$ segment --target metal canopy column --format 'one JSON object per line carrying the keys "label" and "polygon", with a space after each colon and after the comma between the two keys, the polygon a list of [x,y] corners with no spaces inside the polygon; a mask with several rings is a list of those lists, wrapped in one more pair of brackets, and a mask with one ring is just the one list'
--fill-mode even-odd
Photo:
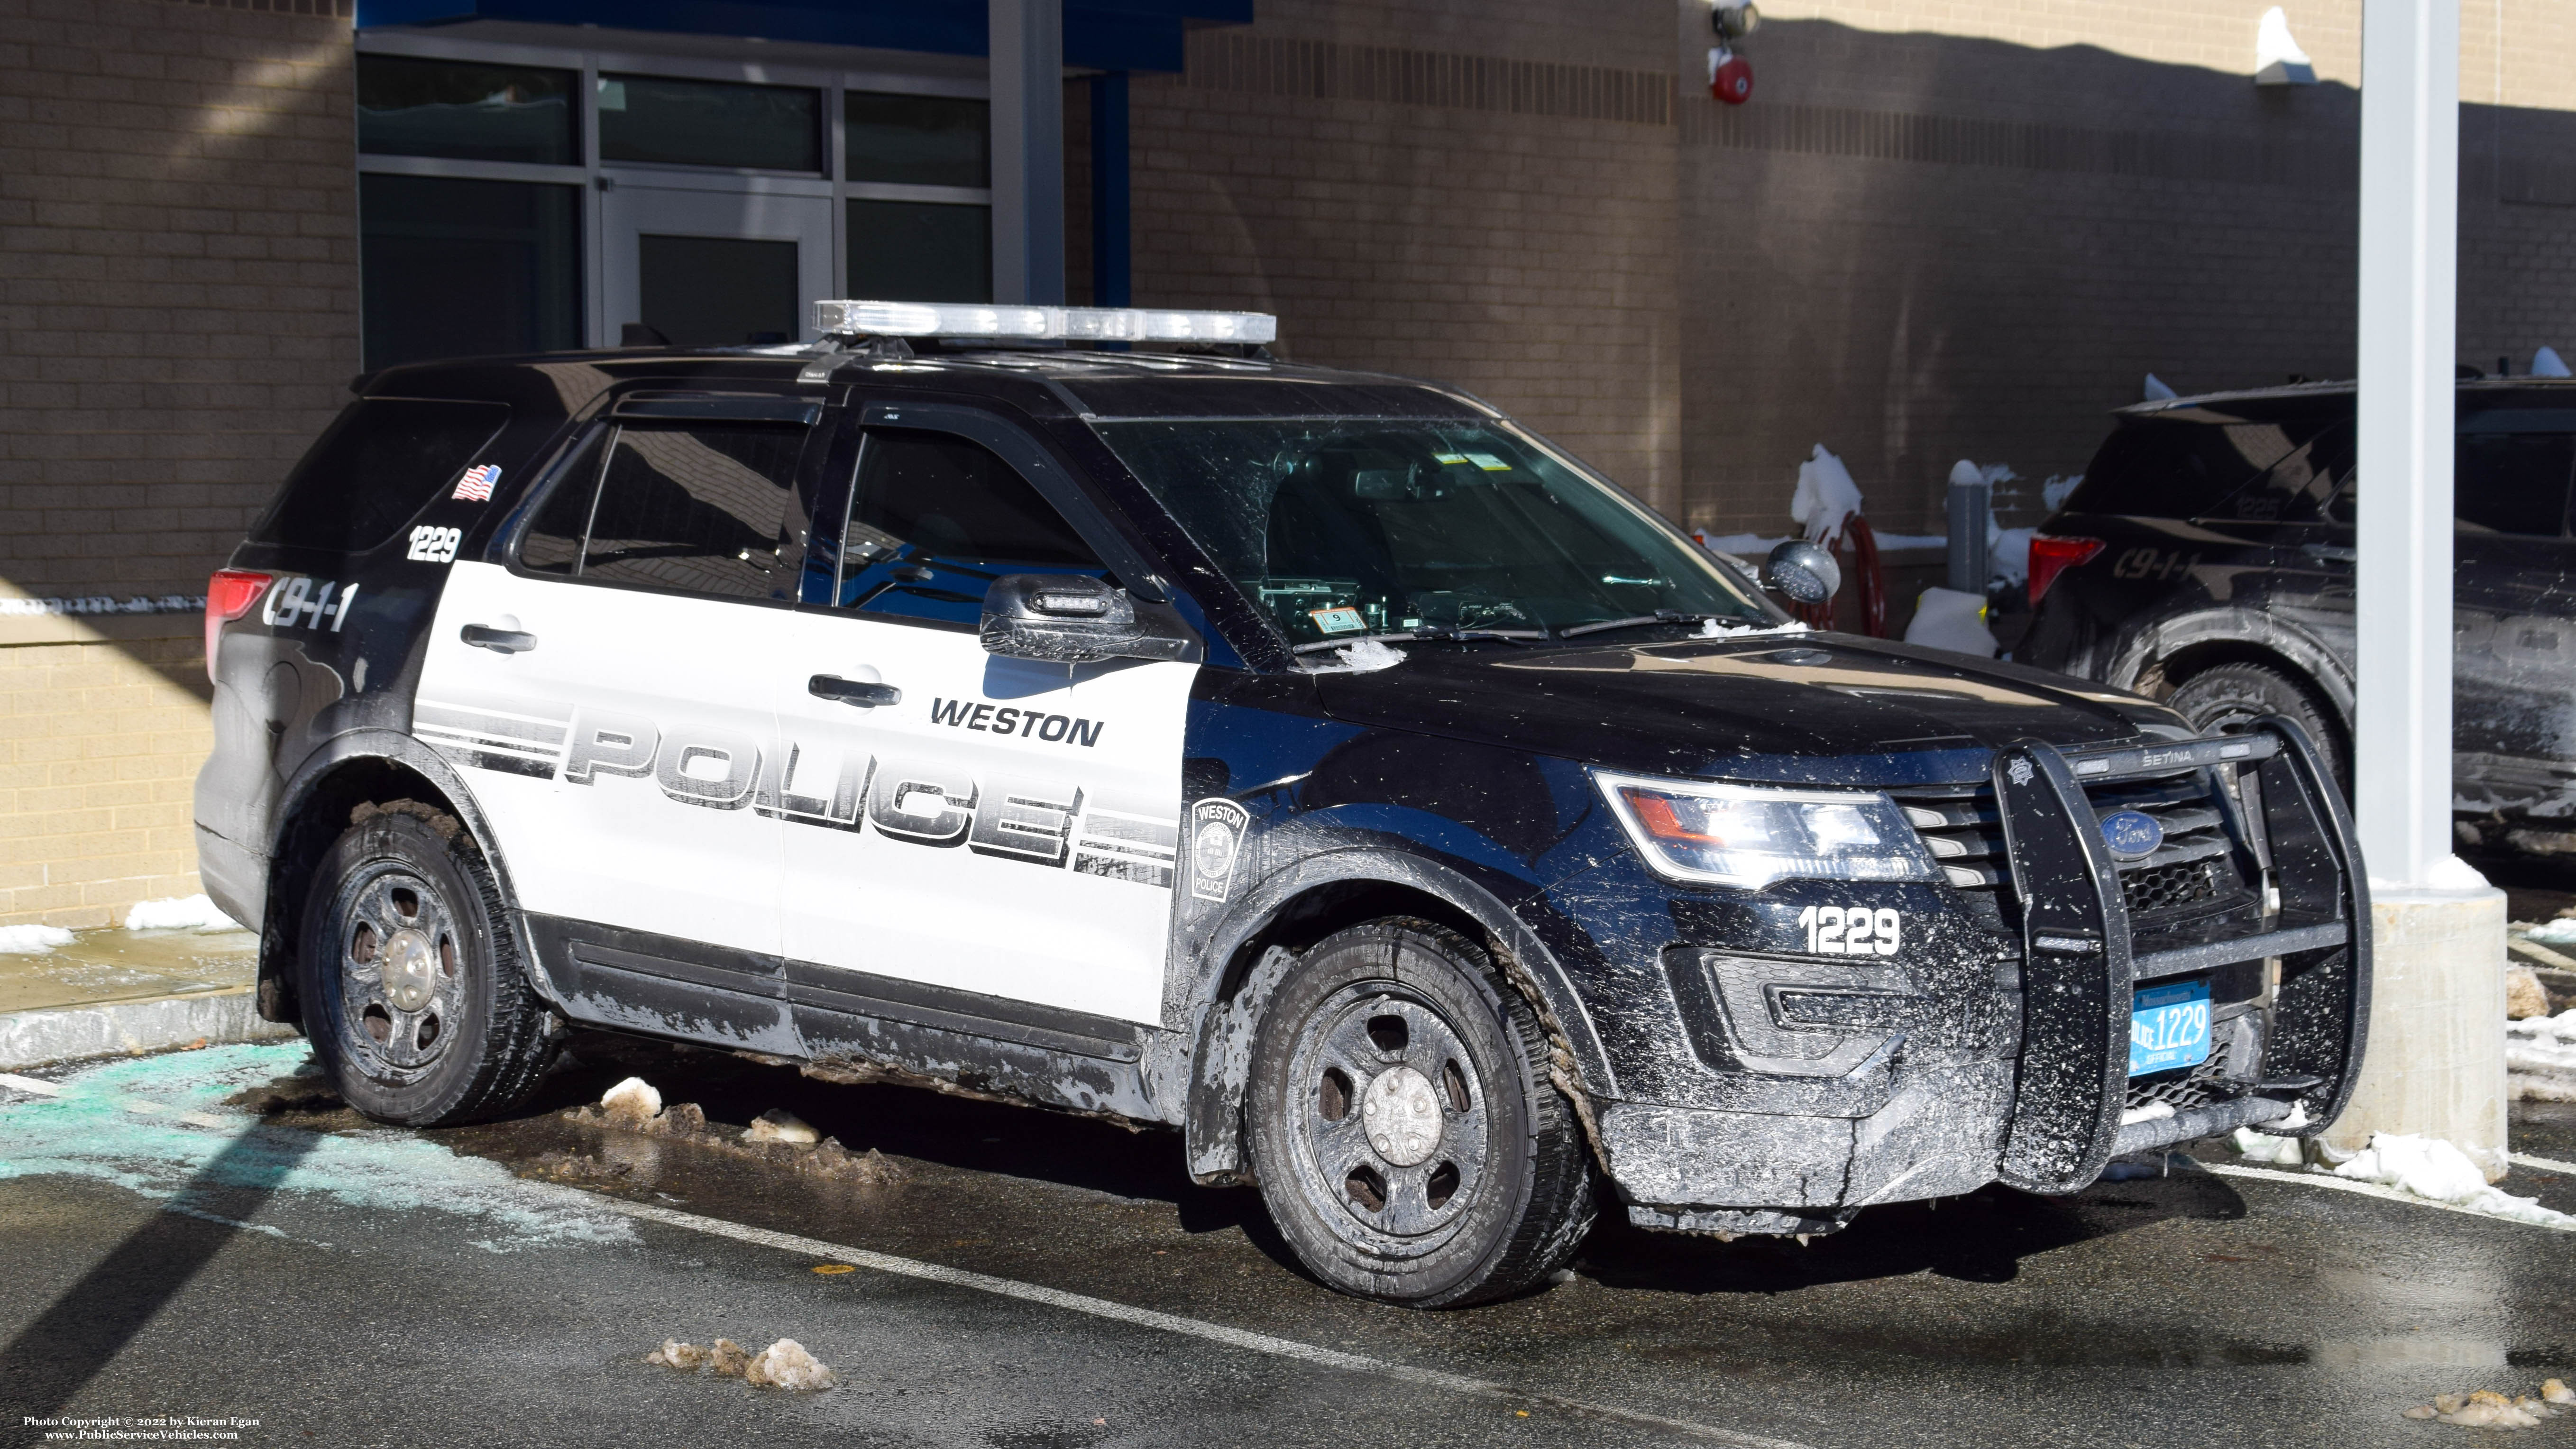
{"label": "metal canopy column", "polygon": [[993,296],[995,301],[1061,305],[1066,300],[1062,144],[1063,67],[1062,0],[988,0],[992,147]]}
{"label": "metal canopy column", "polygon": [[2504,1171],[2503,897],[2452,855],[2453,533],[2458,137],[2458,0],[2363,0],[2358,343],[2357,689],[2354,762],[2356,821],[2372,883],[2376,986],[2363,1079],[2331,1138],[2339,1147],[2360,1147],[2374,1130],[2441,1136],[2485,1157],[2491,1179]]}

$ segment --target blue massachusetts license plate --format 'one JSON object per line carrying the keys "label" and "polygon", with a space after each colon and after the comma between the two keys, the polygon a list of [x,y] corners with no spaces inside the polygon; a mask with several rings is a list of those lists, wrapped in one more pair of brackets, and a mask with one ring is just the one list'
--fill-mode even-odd
{"label": "blue massachusetts license plate", "polygon": [[2208,982],[2194,981],[2140,987],[2134,993],[2128,1073],[2131,1077],[2197,1065],[2208,1057],[2210,1050],[2211,1004]]}

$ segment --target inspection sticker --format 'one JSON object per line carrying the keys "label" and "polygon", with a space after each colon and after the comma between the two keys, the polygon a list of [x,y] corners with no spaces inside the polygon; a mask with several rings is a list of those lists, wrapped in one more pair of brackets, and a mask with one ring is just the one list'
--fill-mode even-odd
{"label": "inspection sticker", "polygon": [[1333,634],[1365,630],[1366,621],[1357,609],[1346,606],[1312,610],[1310,616],[1321,633]]}

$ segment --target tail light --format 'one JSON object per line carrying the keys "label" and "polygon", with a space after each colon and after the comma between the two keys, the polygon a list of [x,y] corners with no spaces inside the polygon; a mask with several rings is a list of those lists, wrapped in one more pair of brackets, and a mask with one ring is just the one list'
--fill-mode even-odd
{"label": "tail light", "polygon": [[2028,593],[2031,604],[2036,607],[2061,572],[2090,560],[2105,548],[2104,541],[2089,538],[2036,535],[2031,540],[2028,557]]}
{"label": "tail light", "polygon": [[222,627],[243,617],[258,603],[273,581],[271,573],[226,569],[215,572],[209,582],[204,624],[205,662],[210,682],[215,679],[218,642]]}

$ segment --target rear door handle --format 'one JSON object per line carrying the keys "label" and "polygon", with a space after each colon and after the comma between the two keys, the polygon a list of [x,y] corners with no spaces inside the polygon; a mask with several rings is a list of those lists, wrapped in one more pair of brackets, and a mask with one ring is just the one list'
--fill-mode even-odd
{"label": "rear door handle", "polygon": [[466,644],[507,654],[529,651],[536,647],[537,637],[532,633],[467,623],[461,630],[461,638]]}
{"label": "rear door handle", "polygon": [[809,677],[808,690],[814,696],[865,708],[899,704],[902,696],[899,688],[885,684],[847,679],[829,674],[817,674]]}
{"label": "rear door handle", "polygon": [[2343,562],[2357,562],[2357,550],[2347,546],[2313,543],[2300,545],[2301,551],[2316,559]]}

